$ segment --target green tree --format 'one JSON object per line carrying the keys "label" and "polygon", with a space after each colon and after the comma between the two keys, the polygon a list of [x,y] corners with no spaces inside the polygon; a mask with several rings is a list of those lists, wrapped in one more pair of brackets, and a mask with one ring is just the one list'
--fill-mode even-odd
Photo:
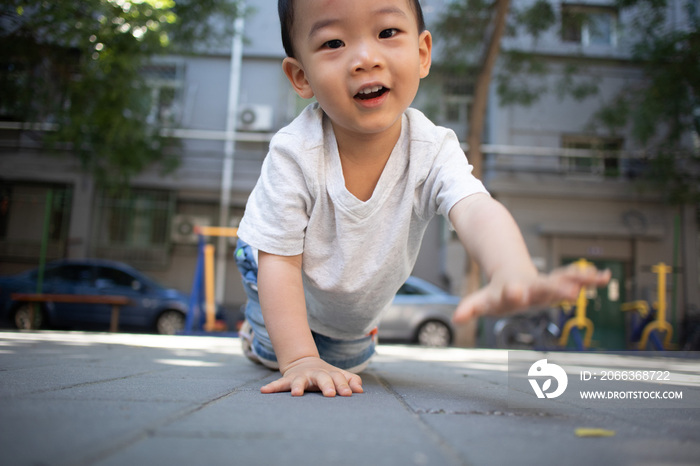
{"label": "green tree", "polygon": [[[698,202],[699,193],[698,154],[691,151],[690,134],[700,135],[700,17],[695,0],[612,0],[609,5],[616,7],[622,16],[634,18],[623,33],[628,37],[635,37],[630,60],[643,70],[646,78],[633,88],[627,88],[601,107],[590,123],[592,127],[617,135],[626,130],[638,144],[645,148],[652,168],[645,170],[645,180],[659,187],[674,202]],[[580,57],[557,61],[557,71],[553,73],[552,63],[526,46],[501,49],[502,40],[524,32],[534,46],[545,32],[563,35],[567,26],[595,26],[585,14],[571,15],[559,21],[550,0],[543,0],[511,5],[509,0],[457,0],[450,3],[433,27],[444,46],[437,68],[449,75],[473,76],[473,103],[469,111],[467,139],[470,161],[481,166],[480,151],[489,89],[494,85],[501,105],[531,105],[546,93],[553,93],[561,98],[568,96],[581,100],[599,93],[597,78],[579,77]],[[682,27],[669,27],[669,13],[676,4],[682,5],[687,21]],[[497,73],[493,71],[496,57],[500,61]]]}
{"label": "green tree", "polygon": [[[473,99],[468,118],[467,139],[469,158],[475,176],[481,177],[483,156],[481,151],[482,135],[484,129],[489,90],[493,71],[501,49],[501,39],[505,32],[507,16],[510,8],[510,0],[495,0],[491,2],[480,0],[465,0],[452,2],[436,26],[438,33],[445,43],[442,49],[444,56],[438,66],[442,72],[451,75],[466,74],[475,76]],[[470,258],[466,283],[466,293],[475,292],[480,286],[480,272],[478,264]]]}
{"label": "green tree", "polygon": [[501,39],[505,31],[506,19],[510,9],[510,0],[462,0],[449,3],[446,10],[440,17],[437,23],[433,27],[441,41],[441,58],[436,64],[441,73],[450,76],[467,76],[474,77],[469,87],[473,88],[473,101],[468,114],[467,143],[469,147],[469,158],[474,167],[475,175],[480,176],[482,155],[480,147],[485,120],[489,89],[495,64],[501,50]]}
{"label": "green tree", "polygon": [[124,187],[132,176],[155,164],[167,171],[177,167],[178,157],[168,147],[169,142],[161,137],[159,125],[147,119],[151,109],[151,93],[144,70],[156,55],[189,53],[196,46],[219,43],[232,36],[234,19],[243,12],[237,0],[83,0],[79,2],[54,2],[42,0],[9,0],[0,5],[0,113],[3,119],[44,124],[52,129],[42,139],[54,148],[68,149],[78,157],[83,168],[94,175],[100,184]]}
{"label": "green tree", "polygon": [[[643,180],[664,192],[671,204],[700,203],[700,152],[697,147],[700,130],[700,14],[697,1],[635,0],[617,0],[620,9],[632,9],[634,14],[631,26],[639,37],[632,47],[632,58],[642,69],[646,78],[635,86],[626,88],[600,108],[592,123],[601,126],[614,134],[629,130],[633,138],[642,147],[650,162],[650,169],[643,172]],[[680,5],[687,23],[675,28],[668,27],[671,11],[668,7],[675,3]],[[690,141],[694,136],[697,142]]]}

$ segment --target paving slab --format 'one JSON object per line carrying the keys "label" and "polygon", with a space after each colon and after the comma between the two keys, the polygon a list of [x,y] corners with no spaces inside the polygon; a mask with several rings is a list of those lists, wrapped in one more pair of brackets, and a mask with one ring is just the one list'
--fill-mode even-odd
{"label": "paving slab", "polygon": [[[170,465],[189,464],[232,465],[363,464],[395,465],[588,464],[700,464],[700,362],[692,354],[661,358],[656,355],[597,355],[595,360],[582,359],[580,355],[471,349],[435,349],[382,344],[369,369],[362,374],[365,393],[347,397],[325,398],[316,392],[293,398],[288,393],[264,395],[258,389],[277,375],[244,359],[236,338],[69,332],[7,332],[0,332],[0,456],[6,465],[118,465],[129,464]],[[593,380],[580,381],[582,370],[594,375],[604,371],[653,371],[667,367],[671,380],[661,388],[672,393],[682,392],[683,398],[644,403],[633,400],[585,400],[575,397],[582,386],[594,387]],[[566,393],[555,399],[539,399],[527,379],[533,379],[518,364],[530,365],[545,358],[568,372]],[[603,388],[630,394],[659,388],[650,380],[613,380]],[[549,394],[553,389],[546,380],[541,390]]]}

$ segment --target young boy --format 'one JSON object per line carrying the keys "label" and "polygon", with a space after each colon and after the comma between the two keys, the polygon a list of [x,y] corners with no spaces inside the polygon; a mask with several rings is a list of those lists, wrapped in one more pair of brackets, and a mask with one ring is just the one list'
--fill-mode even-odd
{"label": "young boy", "polygon": [[490,281],[486,287],[462,300],[456,311],[454,321],[461,322],[487,313],[498,314],[575,298],[581,286],[603,286],[610,274],[574,268],[558,269],[548,275],[537,275],[518,228],[504,207],[490,197],[480,181],[475,178],[453,132],[433,125],[420,112],[408,108],[416,94],[420,79],[428,75],[431,63],[432,36],[425,28],[419,0],[279,0],[279,11],[286,54],[282,69],[299,96],[318,100],[272,139],[259,181],[250,196],[240,228],[236,256],[248,297],[243,344],[249,358],[280,371],[283,377],[261,388],[262,393],[288,391],[297,396],[309,390],[321,390],[324,396],[349,395],[362,392],[360,373],[374,352],[374,336],[379,317],[412,270],[427,223],[436,212],[448,218],[470,256],[477,259]]}

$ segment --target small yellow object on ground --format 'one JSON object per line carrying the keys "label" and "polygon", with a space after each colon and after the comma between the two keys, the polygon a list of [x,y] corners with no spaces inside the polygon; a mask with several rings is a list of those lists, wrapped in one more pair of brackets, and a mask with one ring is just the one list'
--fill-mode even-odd
{"label": "small yellow object on ground", "polygon": [[578,428],[574,431],[577,437],[609,437],[614,436],[616,432],[614,430],[610,430],[597,428]]}

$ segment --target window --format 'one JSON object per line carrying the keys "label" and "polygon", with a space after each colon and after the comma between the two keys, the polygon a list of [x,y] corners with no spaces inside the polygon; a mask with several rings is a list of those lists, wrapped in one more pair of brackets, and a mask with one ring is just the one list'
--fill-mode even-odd
{"label": "window", "polygon": [[72,197],[72,188],[64,185],[6,182],[0,182],[0,259],[36,259],[40,257],[42,241],[45,233],[47,258],[52,259],[63,257],[68,234]]}
{"label": "window", "polygon": [[443,84],[442,95],[442,124],[456,131],[458,135],[462,135],[467,127],[468,121],[468,117],[473,99],[473,83],[462,78],[449,79]]}
{"label": "window", "polygon": [[[66,103],[66,88],[74,82],[80,58],[78,49],[61,47],[25,38],[16,31],[7,36],[10,40],[0,55],[0,119],[7,121],[25,121],[29,119],[45,121],[52,121],[51,109]],[[3,22],[3,33],[7,33],[16,26],[9,28],[11,22],[7,20]]]}
{"label": "window", "polygon": [[7,60],[0,61],[0,116],[3,120],[16,121],[23,121],[28,117],[29,103],[26,98],[28,97],[21,92],[26,88],[31,77],[31,73],[26,64],[18,60]]}
{"label": "window", "polygon": [[135,277],[121,270],[110,267],[97,267],[97,281],[104,287],[115,288],[113,287],[129,288],[133,289],[137,281]]}
{"label": "window", "polygon": [[620,152],[623,147],[623,140],[619,138],[609,138],[593,136],[564,136],[562,140],[562,147],[572,151],[565,151],[563,164],[569,174],[591,175],[609,177],[618,177],[620,173]]}
{"label": "window", "polygon": [[570,5],[566,4],[562,6],[562,38],[563,42],[576,43],[586,46],[615,46],[617,42],[617,36],[616,32],[617,22],[617,12],[615,8],[600,6],[578,5]]}
{"label": "window", "polygon": [[399,295],[425,295],[428,294],[424,291],[418,288],[407,283],[404,283],[401,287],[397,293]]}
{"label": "window", "polygon": [[444,103],[445,107],[445,117],[446,121],[451,123],[466,124],[471,105],[471,97],[465,96],[446,95]]}
{"label": "window", "polygon": [[65,266],[51,267],[47,268],[45,272],[44,279],[47,282],[51,282],[55,285],[66,283],[70,285],[92,285],[92,269],[90,266],[82,265],[63,265]]}
{"label": "window", "polygon": [[172,63],[154,63],[147,66],[143,69],[143,73],[146,77],[146,81],[151,90],[151,101],[150,112],[148,116],[148,123],[171,127],[179,126],[181,124],[183,109],[183,104],[184,66]]}
{"label": "window", "polygon": [[103,192],[95,204],[93,234],[95,247],[94,254],[99,257],[123,261],[144,266],[159,264],[164,265],[167,260],[167,251],[169,244],[169,229],[175,202],[175,193],[170,191],[133,189],[123,195],[112,195]]}

